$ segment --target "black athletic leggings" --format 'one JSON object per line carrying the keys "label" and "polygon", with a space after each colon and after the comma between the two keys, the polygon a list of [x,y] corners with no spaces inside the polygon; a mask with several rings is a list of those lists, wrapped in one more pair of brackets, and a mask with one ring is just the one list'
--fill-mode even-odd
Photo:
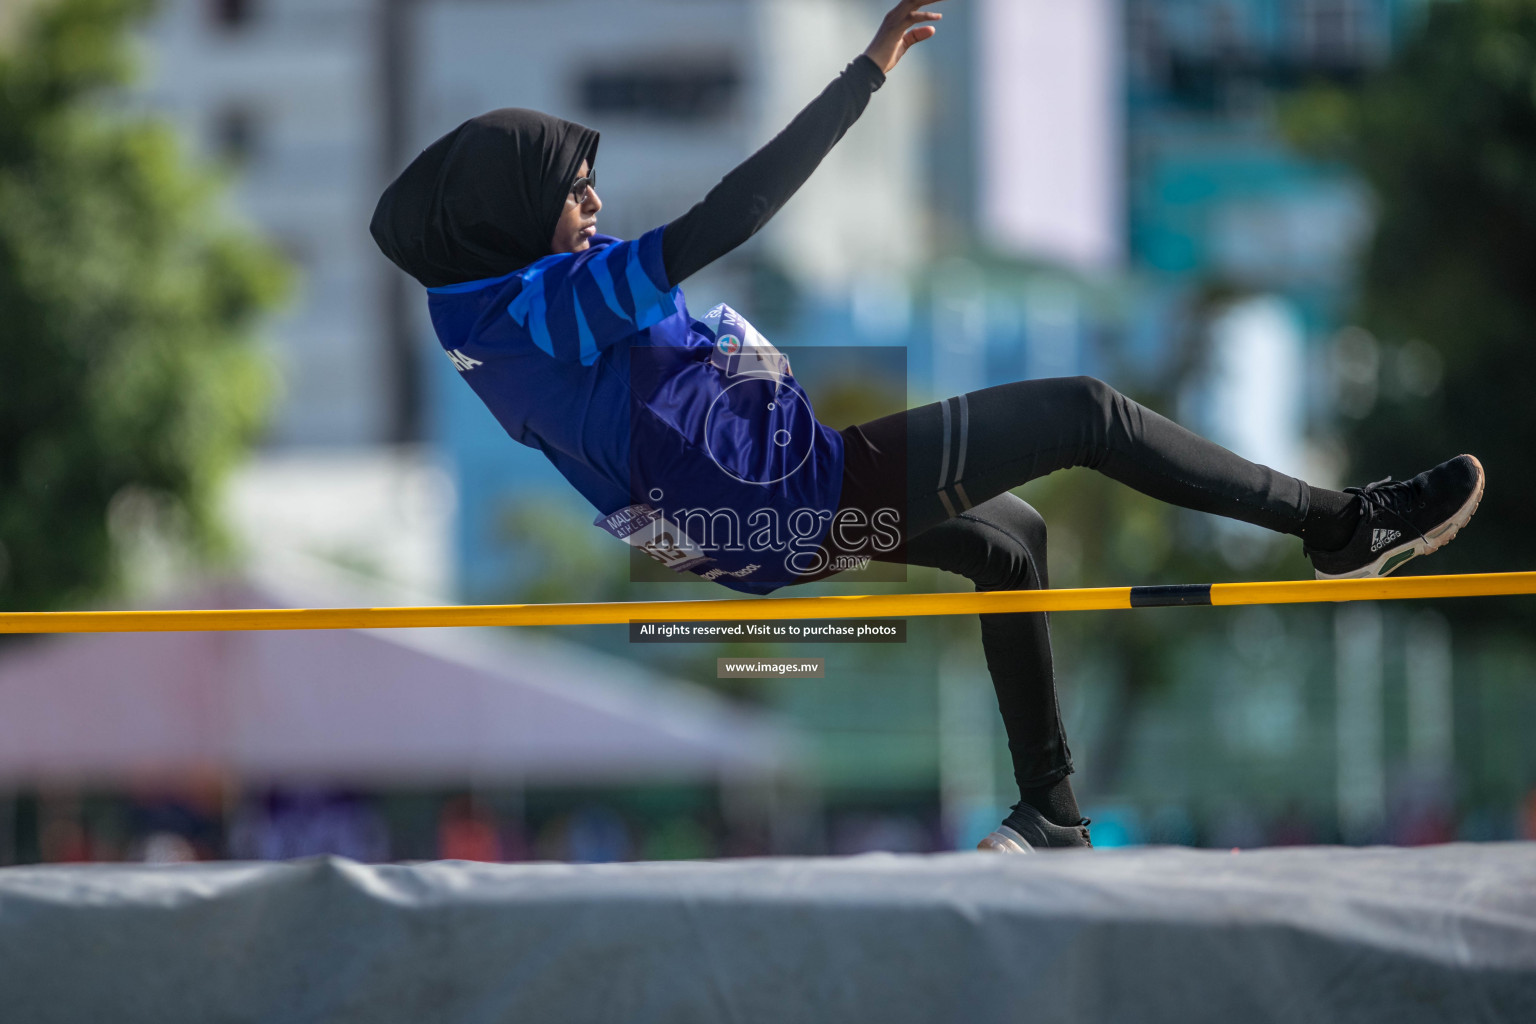
{"label": "black athletic leggings", "polygon": [[[1309,490],[1303,482],[1246,460],[1134,402],[1095,378],[1076,377],[1015,382],[972,392],[844,429],[845,466],[840,510],[857,509],[865,522],[880,509],[896,510],[903,544],[892,551],[872,553],[876,560],[934,567],[966,576],[982,591],[1047,588],[1046,525],[1038,513],[1009,490],[1059,469],[1085,465],[1162,501],[1294,534],[1308,512]],[[980,615],[985,656],[1007,732],[1016,780],[1021,789],[1051,784],[1073,771],[1054,684],[1048,617],[1044,612]],[[822,549],[828,555],[871,555],[870,532],[847,526],[830,531]],[[831,576],[830,570],[798,582]]]}

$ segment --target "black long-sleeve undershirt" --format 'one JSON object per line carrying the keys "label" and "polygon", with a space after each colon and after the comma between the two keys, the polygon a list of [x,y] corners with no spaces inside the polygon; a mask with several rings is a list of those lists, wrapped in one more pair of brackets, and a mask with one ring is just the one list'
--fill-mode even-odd
{"label": "black long-sleeve undershirt", "polygon": [[663,260],[669,283],[674,286],[749,239],[792,197],[867,106],[870,96],[885,82],[885,75],[868,55],[859,55],[822,93],[802,110],[783,131],[727,175],[696,206],[664,227]]}

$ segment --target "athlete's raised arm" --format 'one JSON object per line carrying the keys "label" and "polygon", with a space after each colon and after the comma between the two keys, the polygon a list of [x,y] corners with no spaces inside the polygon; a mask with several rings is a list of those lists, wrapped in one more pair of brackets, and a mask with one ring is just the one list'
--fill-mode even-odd
{"label": "athlete's raised arm", "polygon": [[887,14],[869,47],[855,60],[777,136],[722,179],[699,203],[664,228],[663,259],[669,283],[674,286],[750,238],[789,200],[863,111],[870,97],[910,47],[933,36],[942,14],[922,9],[943,0],[903,0]]}
{"label": "athlete's raised arm", "polygon": [[942,20],[942,14],[921,9],[941,0],[903,0],[887,13],[874,39],[864,53],[879,66],[883,73],[889,74],[911,46],[932,37],[937,31],[936,26],[927,23]]}

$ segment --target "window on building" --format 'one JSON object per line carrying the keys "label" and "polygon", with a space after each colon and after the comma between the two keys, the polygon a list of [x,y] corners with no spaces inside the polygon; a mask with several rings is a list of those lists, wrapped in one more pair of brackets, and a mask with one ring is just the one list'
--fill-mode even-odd
{"label": "window on building", "polygon": [[1162,19],[1162,12],[1154,0],[1139,0],[1127,8],[1127,46],[1131,68],[1134,75],[1152,87],[1164,87],[1168,74],[1168,43]]}
{"label": "window on building", "polygon": [[1210,13],[1210,34],[1212,55],[1219,62],[1231,64],[1241,61],[1247,49],[1246,29],[1239,12],[1231,3],[1215,3]]}
{"label": "window on building", "polygon": [[1304,63],[1327,67],[1344,67],[1359,64],[1364,56],[1364,12],[1358,0],[1306,0],[1301,7],[1300,41]]}
{"label": "window on building", "polygon": [[237,30],[248,26],[254,18],[258,0],[206,0],[210,22],[216,27],[223,30]]}
{"label": "window on building", "polygon": [[658,63],[592,72],[582,77],[578,84],[578,100],[588,113],[682,122],[710,121],[728,116],[735,111],[742,84],[738,71],[726,64],[715,66],[679,66],[678,62]]}
{"label": "window on building", "polygon": [[236,166],[246,165],[257,154],[260,129],[259,118],[255,111],[243,104],[234,104],[222,108],[215,114],[212,129],[213,148],[219,159]]}

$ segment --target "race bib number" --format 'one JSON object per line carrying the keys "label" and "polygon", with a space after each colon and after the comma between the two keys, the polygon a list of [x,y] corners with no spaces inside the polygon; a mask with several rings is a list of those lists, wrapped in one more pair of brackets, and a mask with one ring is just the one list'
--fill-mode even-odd
{"label": "race bib number", "polygon": [[637,503],[605,516],[599,515],[593,523],[674,571],[684,572],[715,562],[684,531],[665,518],[662,512],[644,503]]}

